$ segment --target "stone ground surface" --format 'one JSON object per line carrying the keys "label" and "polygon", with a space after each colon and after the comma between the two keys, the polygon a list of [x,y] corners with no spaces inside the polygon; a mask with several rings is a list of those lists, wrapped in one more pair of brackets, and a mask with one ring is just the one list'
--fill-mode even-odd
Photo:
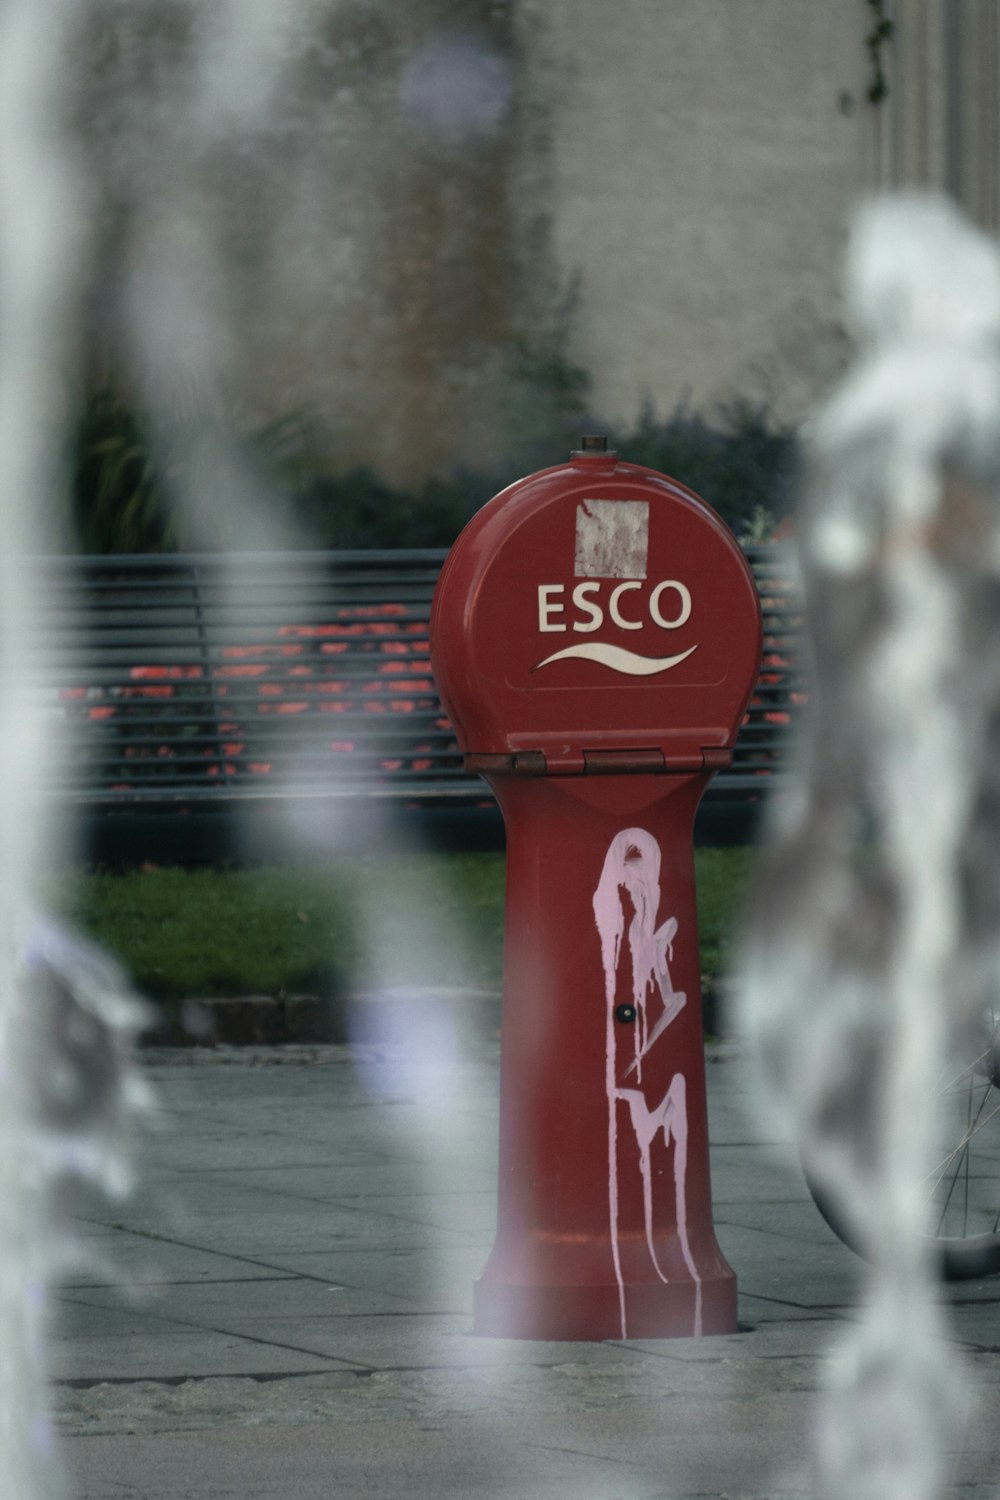
{"label": "stone ground surface", "polygon": [[[672,1500],[811,1496],[810,1435],[826,1351],[857,1314],[860,1265],[826,1230],[787,1151],[767,1143],[753,1109],[746,1067],[733,1044],[708,1049],[713,1186],[718,1240],[739,1278],[740,1332],[702,1340],[557,1344],[479,1339],[470,1334],[471,1285],[492,1243],[495,1203],[498,1045],[482,1036],[431,1064],[408,1052],[334,1046],[149,1052],[142,1066],[156,1087],[161,1125],[143,1144],[143,1192],[125,1205],[78,1204],[79,1224],[95,1263],[72,1277],[58,1296],[54,1411],[78,1500],[270,1500],[336,1496],[450,1500]],[[976,1396],[949,1494],[969,1500],[1000,1497],[1000,1279],[948,1290],[951,1335],[964,1349]]]}

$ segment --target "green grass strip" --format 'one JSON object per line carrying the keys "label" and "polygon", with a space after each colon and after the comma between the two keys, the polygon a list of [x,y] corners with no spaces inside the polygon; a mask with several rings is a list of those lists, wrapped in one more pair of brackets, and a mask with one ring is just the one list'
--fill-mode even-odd
{"label": "green grass strip", "polygon": [[[502,972],[504,858],[502,854],[426,855],[347,858],[324,865],[215,870],[151,869],[145,872],[65,874],[47,881],[42,899],[117,957],[141,991],[160,1002],[196,997],[309,993],[333,997],[351,988],[416,984],[500,988]],[[752,849],[703,849],[696,852],[702,972],[713,982],[724,968],[752,865]]]}

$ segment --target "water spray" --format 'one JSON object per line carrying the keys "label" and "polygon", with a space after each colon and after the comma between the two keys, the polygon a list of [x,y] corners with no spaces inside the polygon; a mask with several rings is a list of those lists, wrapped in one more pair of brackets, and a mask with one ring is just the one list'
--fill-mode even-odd
{"label": "water spray", "polygon": [[805,1169],[865,1249],[871,1268],[862,1320],[839,1344],[832,1357],[817,1438],[821,1493],[829,1500],[932,1500],[946,1480],[944,1461],[965,1411],[963,1368],[944,1338],[926,1185],[935,1171],[941,1126],[938,1088],[951,1048],[996,1000],[1000,960],[993,783],[1000,730],[1000,513],[997,505],[1000,470],[1000,260],[996,248],[942,200],[906,197],[875,203],[858,218],[849,257],[848,300],[863,347],[854,371],[812,426],[810,471],[797,538],[813,660],[814,702],[799,750],[797,787],[775,804],[746,932],[741,992],[742,1023],[754,1045],[771,1106],[799,1144]]}

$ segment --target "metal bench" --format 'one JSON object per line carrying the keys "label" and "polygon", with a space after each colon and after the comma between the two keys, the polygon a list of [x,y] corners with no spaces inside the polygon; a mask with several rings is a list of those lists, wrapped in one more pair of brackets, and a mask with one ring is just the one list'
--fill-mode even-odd
{"label": "metal bench", "polygon": [[[43,630],[44,689],[55,732],[64,737],[50,796],[83,819],[86,850],[94,858],[198,858],[245,850],[246,829],[280,823],[290,799],[313,820],[350,806],[355,814],[391,804],[450,840],[499,842],[499,817],[485,784],[466,771],[433,686],[428,649],[428,610],[445,551],[366,552],[49,558],[40,562],[47,600]],[[764,606],[766,638],[762,675],[730,769],[716,775],[706,799],[706,819],[714,812],[730,825],[751,813],[783,765],[789,724],[806,691],[799,666],[800,628],[789,554],[778,546],[748,548]]]}

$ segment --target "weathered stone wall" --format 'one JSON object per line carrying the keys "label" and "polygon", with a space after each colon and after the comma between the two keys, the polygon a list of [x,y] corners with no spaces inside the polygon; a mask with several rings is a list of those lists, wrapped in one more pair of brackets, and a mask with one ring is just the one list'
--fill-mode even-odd
{"label": "weathered stone wall", "polygon": [[[204,66],[206,4],[182,0],[164,6],[103,0],[79,39],[79,91],[70,111],[99,192],[91,336],[98,364],[143,365],[125,310],[131,285],[152,306],[171,278],[185,278],[190,309],[189,367],[195,389],[206,383],[195,345],[214,341],[213,376],[238,406],[257,417],[302,412],[319,422],[329,460],[345,468],[363,462],[405,483],[476,457],[495,440],[497,412],[503,401],[502,364],[520,325],[521,290],[533,284],[512,199],[514,172],[532,153],[520,126],[525,108],[513,6],[494,0],[349,0],[304,8],[304,22],[290,40],[272,111],[248,133],[206,135],[199,123],[212,108],[212,75]],[[184,386],[184,353],[167,347],[184,320],[173,292],[173,310],[153,333],[161,361],[172,365],[170,387]]]}
{"label": "weathered stone wall", "polygon": [[553,249],[563,277],[579,277],[579,306],[574,351],[594,375],[597,406],[615,418],[630,418],[647,395],[662,411],[685,399],[698,407],[732,395],[769,400],[783,416],[798,416],[837,370],[844,351],[837,288],[846,222],[864,177],[871,108],[865,98],[865,6],[851,0],[698,0],[698,4],[619,0],[521,0],[521,23],[530,39],[524,49],[534,94],[550,97],[553,158],[549,188]]}
{"label": "weathered stone wall", "polygon": [[769,403],[779,417],[798,419],[837,375],[847,351],[838,293],[847,226],[858,199],[877,185],[929,182],[955,192],[984,223],[996,225],[1000,34],[995,0],[896,0],[897,37],[883,49],[890,94],[878,105],[867,98],[874,67],[864,45],[876,12],[869,0],[491,0],[316,0],[288,56],[272,118],[250,137],[206,145],[186,138],[183,127],[202,0],[101,0],[101,19],[80,51],[82,134],[102,185],[102,242],[95,260],[94,335],[128,362],[119,309],[142,239],[158,216],[188,220],[195,238],[216,250],[216,289],[201,311],[221,329],[220,379],[246,410],[262,417],[302,410],[320,422],[327,459],[341,469],[365,462],[396,483],[498,458],[510,445],[511,419],[546,427],[544,391],[512,389],[516,350],[550,333],[555,310],[576,293],[565,353],[592,373],[594,409],[610,420],[633,420],[646,398],[664,413],[683,400],[699,409],[736,396]]}
{"label": "weathered stone wall", "polygon": [[510,6],[480,0],[458,6],[445,0],[347,4],[333,11],[323,53],[305,62],[298,87],[302,157],[308,163],[273,271],[280,325],[275,331],[285,400],[315,409],[327,426],[332,450],[341,463],[368,462],[392,479],[406,482],[472,457],[490,442],[498,402],[501,359],[515,333],[524,267],[512,197],[512,175],[521,152],[516,44]]}

